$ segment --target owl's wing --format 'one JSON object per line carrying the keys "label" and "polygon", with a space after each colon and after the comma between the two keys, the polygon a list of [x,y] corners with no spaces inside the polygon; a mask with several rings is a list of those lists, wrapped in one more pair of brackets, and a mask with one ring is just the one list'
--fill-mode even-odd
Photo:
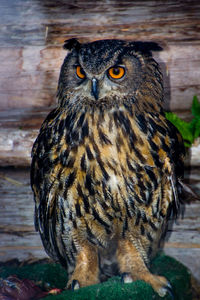
{"label": "owl's wing", "polygon": [[183,191],[181,186],[180,183],[183,179],[184,175],[184,165],[185,149],[182,137],[176,127],[167,120],[168,128],[168,132],[171,142],[171,144],[169,156],[171,163],[171,167],[172,171],[170,177],[170,181],[174,197],[173,206],[173,212],[175,216],[177,216],[179,209],[180,204],[182,197],[182,191]]}
{"label": "owl's wing", "polygon": [[172,162],[174,166],[174,170],[176,177],[181,178],[183,178],[184,174],[184,165],[185,149],[182,137],[181,136],[181,135],[177,129],[172,123],[167,120],[168,126],[168,132],[171,142],[170,157]]}
{"label": "owl's wing", "polygon": [[56,205],[58,201],[62,204],[62,198],[59,193],[59,189],[58,187],[59,183],[54,172],[57,163],[51,159],[51,149],[55,143],[56,136],[54,132],[54,124],[59,116],[59,109],[54,109],[47,117],[43,123],[38,136],[33,146],[32,153],[31,176],[31,185],[34,193],[35,207],[35,224],[36,230],[40,232],[41,237],[44,247],[48,254],[50,256],[55,260],[60,260],[65,266],[65,262],[58,248],[60,241],[60,236],[55,233],[62,230],[57,226],[61,223],[57,222],[57,218],[63,218],[64,210],[63,208]]}

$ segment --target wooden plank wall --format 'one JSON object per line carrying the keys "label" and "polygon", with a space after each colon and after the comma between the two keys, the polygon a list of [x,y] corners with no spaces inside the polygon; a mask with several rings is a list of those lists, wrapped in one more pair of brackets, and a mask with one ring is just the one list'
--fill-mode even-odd
{"label": "wooden plank wall", "polygon": [[[189,110],[194,94],[200,96],[200,4],[199,0],[175,1],[103,1],[78,1],[60,0],[56,1],[44,0],[1,0],[0,5],[0,149],[0,166],[15,166],[15,168],[0,168],[0,261],[5,261],[12,258],[23,260],[29,258],[41,258],[45,256],[38,234],[34,232],[33,215],[33,203],[29,180],[30,150],[42,121],[47,114],[56,103],[56,90],[60,67],[66,54],[62,47],[65,39],[76,37],[83,41],[90,41],[103,38],[119,38],[132,40],[157,41],[163,48],[162,52],[153,54],[160,63],[164,74],[165,96],[165,107],[179,113],[185,119],[192,118]],[[200,206],[198,202],[194,202],[186,206],[184,219],[179,220],[168,234],[169,238],[165,245],[165,251],[183,262],[189,267],[196,278],[200,280]],[[200,171],[195,167],[200,166],[200,146],[198,141],[192,148],[187,164],[193,167],[186,176],[196,191],[200,194]]]}
{"label": "wooden plank wall", "polygon": [[0,4],[1,17],[0,22],[0,61],[0,109],[32,107],[47,107],[54,104],[59,71],[65,52],[62,48],[65,39],[76,37],[83,41],[105,38],[118,38],[134,40],[156,41],[162,45],[164,50],[156,55],[161,64],[165,74],[166,106],[174,110],[179,109],[183,110],[189,108],[194,94],[200,95],[200,42],[199,38],[200,22],[200,4],[199,0],[181,1],[126,1],[78,1],[74,2],[61,0],[54,2],[47,0],[40,1],[24,0],[2,0]]}

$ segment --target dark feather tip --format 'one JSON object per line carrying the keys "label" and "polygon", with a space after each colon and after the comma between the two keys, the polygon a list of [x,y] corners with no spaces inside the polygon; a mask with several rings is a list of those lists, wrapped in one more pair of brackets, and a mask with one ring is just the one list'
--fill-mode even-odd
{"label": "dark feather tip", "polygon": [[63,47],[65,50],[79,49],[81,44],[79,42],[76,38],[71,38],[73,39],[65,40]]}

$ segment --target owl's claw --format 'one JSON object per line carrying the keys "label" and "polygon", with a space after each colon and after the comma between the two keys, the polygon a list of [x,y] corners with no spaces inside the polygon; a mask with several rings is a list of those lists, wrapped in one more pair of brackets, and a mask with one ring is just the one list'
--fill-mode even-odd
{"label": "owl's claw", "polygon": [[72,280],[70,288],[72,291],[77,290],[80,288],[80,285],[78,281],[74,279],[75,280]]}
{"label": "owl's claw", "polygon": [[170,296],[172,300],[174,300],[174,296],[171,284],[169,282],[166,288],[167,292]]}
{"label": "owl's claw", "polygon": [[170,296],[172,300],[174,300],[174,296],[172,287],[170,283],[168,282],[166,286],[164,286],[157,291],[160,296],[163,297],[168,293]]}
{"label": "owl's claw", "polygon": [[127,273],[125,272],[121,274],[121,282],[124,283],[129,283],[133,282],[133,280],[130,273]]}

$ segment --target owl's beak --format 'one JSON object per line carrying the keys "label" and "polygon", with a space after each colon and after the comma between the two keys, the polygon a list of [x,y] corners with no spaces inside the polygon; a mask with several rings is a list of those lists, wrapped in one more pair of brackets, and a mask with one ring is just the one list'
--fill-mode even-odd
{"label": "owl's beak", "polygon": [[96,100],[98,100],[99,93],[98,88],[98,82],[96,78],[93,78],[92,81],[91,94],[93,95]]}

